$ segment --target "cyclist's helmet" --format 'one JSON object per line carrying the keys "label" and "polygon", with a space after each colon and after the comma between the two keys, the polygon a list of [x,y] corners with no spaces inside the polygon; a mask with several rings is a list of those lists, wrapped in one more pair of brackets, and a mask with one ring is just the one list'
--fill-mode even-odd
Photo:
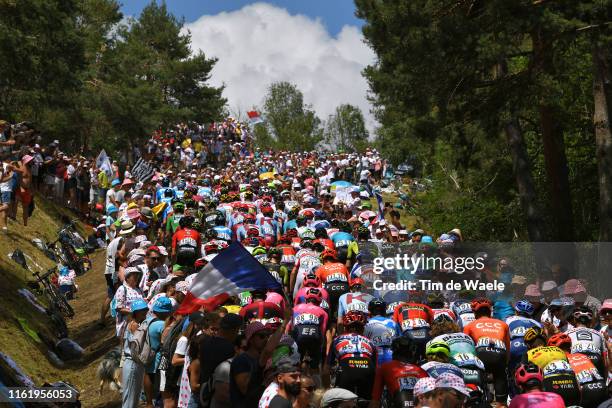
{"label": "cyclist's helmet", "polygon": [[553,346],[561,348],[564,348],[564,346],[570,346],[571,348],[572,342],[571,338],[566,334],[564,333],[559,333],[552,335],[548,340],[547,345],[549,346]]}
{"label": "cyclist's helmet", "polygon": [[374,298],[376,299],[371,300],[368,305],[368,309],[371,315],[374,316],[379,315],[383,316],[386,314],[386,310],[387,304],[383,299],[379,298]]}
{"label": "cyclist's helmet", "polygon": [[253,256],[261,255],[265,255],[267,252],[266,248],[263,246],[255,246],[257,247],[253,248],[252,253]]}
{"label": "cyclist's helmet", "polygon": [[442,341],[435,341],[433,342],[432,342],[426,346],[426,355],[434,355],[441,354],[448,358],[450,357],[450,349],[447,343]]}
{"label": "cyclist's helmet", "polygon": [[184,180],[180,180],[177,184],[177,189],[182,190],[184,190],[186,187],[186,181]]}
{"label": "cyclist's helmet", "polygon": [[535,311],[535,309],[532,303],[526,300],[521,300],[515,303],[514,307],[515,311],[519,314],[524,314],[528,316],[532,316]]}
{"label": "cyclist's helmet", "polygon": [[414,355],[417,347],[408,337],[401,336],[393,339],[391,346],[393,355],[397,357],[399,355],[409,357],[411,360]]}
{"label": "cyclist's helmet", "polygon": [[343,317],[343,325],[346,327],[353,325],[361,326],[362,327],[366,325],[368,318],[366,314],[362,312],[354,310],[350,310]]}
{"label": "cyclist's helmet", "polygon": [[320,279],[314,274],[309,274],[307,275],[306,275],[303,281],[303,287],[312,287],[317,288],[315,287],[320,287],[321,283]]}
{"label": "cyclist's helmet", "polygon": [[204,233],[205,237],[210,240],[218,238],[217,237],[217,232],[216,230],[212,228],[208,228]]}
{"label": "cyclist's helmet", "polygon": [[337,260],[337,252],[331,249],[327,248],[321,253],[320,258],[323,260],[328,259]]}
{"label": "cyclist's helmet", "polygon": [[215,225],[218,226],[224,226],[226,221],[225,216],[222,214],[220,213],[216,215],[215,221]]}
{"label": "cyclist's helmet", "polygon": [[427,303],[429,307],[436,308],[436,309],[443,308],[445,304],[445,299],[443,294],[442,293],[438,293],[432,292],[427,295]]}
{"label": "cyclist's helmet", "polygon": [[579,306],[574,309],[574,310],[572,315],[576,321],[581,323],[584,324],[590,324],[593,318],[593,313],[591,309],[589,307],[585,306]]}
{"label": "cyclist's helmet", "polygon": [[207,255],[215,253],[218,253],[219,251],[218,245],[215,243],[210,243],[210,242],[204,245],[204,250]]}
{"label": "cyclist's helmet", "polygon": [[278,248],[274,247],[273,247],[268,250],[268,258],[282,258],[282,250]]}
{"label": "cyclist's helmet", "polygon": [[300,244],[300,247],[303,249],[313,249],[314,245],[311,239],[303,239]]}
{"label": "cyclist's helmet", "polygon": [[489,311],[492,310],[492,303],[489,299],[485,298],[478,298],[473,300],[472,299],[471,306],[472,311],[476,312],[480,309],[487,308]]}
{"label": "cyclist's helmet", "polygon": [[306,302],[312,302],[316,304],[316,305],[320,305],[321,302],[323,298],[320,289],[316,288],[310,288],[306,291],[305,298]]}
{"label": "cyclist's helmet", "polygon": [[546,342],[546,338],[541,328],[537,327],[531,327],[525,332],[524,336],[524,340],[527,344],[531,343],[537,339],[538,337]]}
{"label": "cyclist's helmet", "polygon": [[541,384],[543,380],[543,375],[541,369],[533,363],[529,362],[520,365],[515,373],[515,381],[517,385],[522,386],[535,386]]}
{"label": "cyclist's helmet", "polygon": [[179,221],[179,226],[182,228],[191,228],[193,223],[195,219],[193,216],[183,216]]}
{"label": "cyclist's helmet", "polygon": [[202,223],[200,219],[196,218],[195,218],[192,223],[192,225],[191,227],[195,230],[200,231],[202,227]]}
{"label": "cyclist's helmet", "polygon": [[184,202],[180,201],[178,202],[174,203],[173,202],[172,207],[175,212],[183,212],[185,208],[185,206]]}
{"label": "cyclist's helmet", "polygon": [[350,233],[352,232],[352,228],[348,222],[343,220],[338,223],[338,229],[343,232]]}
{"label": "cyclist's helmet", "polygon": [[352,279],[350,283],[350,287],[351,289],[356,286],[362,287],[365,285],[365,281],[362,278],[358,277],[353,279]]}
{"label": "cyclist's helmet", "polygon": [[248,227],[247,234],[248,237],[259,237],[260,233],[259,229],[257,226],[253,225]]}
{"label": "cyclist's helmet", "polygon": [[358,235],[360,239],[368,239],[370,236],[370,232],[369,228],[363,225],[360,225],[358,228]]}

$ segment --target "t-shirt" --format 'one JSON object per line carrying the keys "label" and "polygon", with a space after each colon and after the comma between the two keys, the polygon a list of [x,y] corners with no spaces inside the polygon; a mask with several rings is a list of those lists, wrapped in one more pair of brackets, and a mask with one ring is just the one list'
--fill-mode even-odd
{"label": "t-shirt", "polygon": [[[263,373],[258,360],[245,352],[239,355],[233,359],[230,371],[230,395],[232,406],[236,408],[249,407],[256,407],[264,389],[262,388],[263,380]],[[242,373],[250,373],[250,376],[246,394],[241,393],[235,380],[235,376]]]}
{"label": "t-shirt", "polygon": [[270,400],[269,408],[291,408],[292,406],[291,402],[278,394],[273,397],[271,401]]}
{"label": "t-shirt", "polygon": [[165,320],[157,320],[150,323],[148,331],[150,342],[151,348],[157,351],[156,356],[146,368],[146,373],[155,373],[160,358],[159,349],[161,345],[161,338],[162,334],[165,324]]}
{"label": "t-shirt", "polygon": [[275,382],[271,382],[265,390],[261,398],[260,397],[258,408],[268,408],[271,401],[278,392],[279,388],[278,384]]}

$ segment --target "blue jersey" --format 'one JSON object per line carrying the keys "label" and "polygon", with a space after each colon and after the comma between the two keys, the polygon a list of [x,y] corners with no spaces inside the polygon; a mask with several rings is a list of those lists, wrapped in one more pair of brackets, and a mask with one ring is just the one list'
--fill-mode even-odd
{"label": "blue jersey", "polygon": [[216,226],[212,228],[216,231],[218,239],[221,239],[227,241],[231,241],[232,236],[232,232],[228,227],[222,226]]}
{"label": "blue jersey", "polygon": [[208,197],[212,196],[212,189],[209,187],[199,187],[198,190],[198,195],[203,197],[208,196]]}
{"label": "blue jersey", "polygon": [[370,318],[364,329],[364,336],[368,337],[377,348],[378,367],[383,364],[392,360],[392,352],[391,345],[394,338],[400,335],[399,327],[393,319],[382,316],[375,316]]}
{"label": "blue jersey", "polygon": [[336,248],[343,247],[347,247],[351,242],[355,241],[355,239],[352,234],[351,234],[344,232],[341,231],[334,233],[331,238]]}
{"label": "blue jersey", "polygon": [[523,354],[527,351],[527,347],[524,341],[524,334],[529,328],[536,327],[541,327],[540,323],[530,318],[521,316],[510,316],[505,321],[509,328],[510,338],[510,350],[511,360],[514,361],[520,360]]}
{"label": "blue jersey", "polygon": [[340,295],[338,303],[338,318],[340,319],[349,311],[359,311],[368,314],[368,304],[374,297],[366,293],[362,293],[358,292],[354,293],[350,292]]}
{"label": "blue jersey", "polygon": [[283,226],[283,234],[287,234],[285,233],[290,229],[297,229],[297,221],[295,220],[296,219],[286,220]]}

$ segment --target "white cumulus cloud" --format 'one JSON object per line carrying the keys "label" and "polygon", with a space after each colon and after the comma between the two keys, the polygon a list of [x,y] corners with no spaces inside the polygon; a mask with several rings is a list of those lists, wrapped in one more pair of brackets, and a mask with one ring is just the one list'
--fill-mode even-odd
{"label": "white cumulus cloud", "polygon": [[320,20],[301,15],[291,15],[284,9],[265,3],[254,3],[235,11],[202,16],[193,23],[186,24],[185,28],[191,32],[193,50],[201,50],[209,57],[215,56],[219,59],[212,73],[211,83],[216,86],[225,84],[224,96],[228,99],[230,110],[244,112],[254,106],[261,106],[266,90],[272,82],[287,81],[294,83],[304,94],[305,102],[312,105],[320,118],[325,119],[343,102],[359,106],[365,115],[367,128],[372,132],[376,123],[370,111],[372,107],[367,100],[367,83],[361,74],[363,68],[374,61],[374,53],[364,42],[360,29],[354,26],[345,25],[335,38],[330,35]]}

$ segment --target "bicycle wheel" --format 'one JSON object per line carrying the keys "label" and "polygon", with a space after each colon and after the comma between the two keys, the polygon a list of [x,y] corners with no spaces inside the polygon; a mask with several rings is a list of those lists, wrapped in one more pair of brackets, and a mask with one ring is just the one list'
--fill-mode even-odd
{"label": "bicycle wheel", "polygon": [[72,307],[68,302],[64,295],[58,292],[56,288],[51,285],[50,284],[48,290],[50,293],[50,295],[53,300],[53,303],[62,315],[66,317],[70,318],[74,317],[74,311]]}

